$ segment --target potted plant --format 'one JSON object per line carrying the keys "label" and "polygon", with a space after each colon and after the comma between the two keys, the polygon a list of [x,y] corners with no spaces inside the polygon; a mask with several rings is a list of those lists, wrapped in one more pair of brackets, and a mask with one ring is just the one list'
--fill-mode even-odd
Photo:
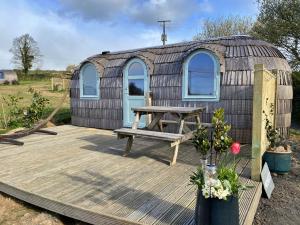
{"label": "potted plant", "polygon": [[[211,143],[208,136],[208,130],[206,127],[200,126],[194,133],[194,138],[193,136],[192,142],[196,150],[196,151],[200,153],[200,159],[201,165],[191,178],[191,181],[195,184],[202,186],[201,185],[204,181],[204,176],[206,169],[208,165],[207,161],[208,157],[211,147]],[[207,224],[209,218],[210,202],[205,200],[203,196],[201,194],[201,189],[198,189],[197,199],[196,210],[196,217],[198,222],[198,220],[204,223],[201,224]]]}
{"label": "potted plant", "polygon": [[[202,166],[197,169],[190,178],[191,183],[198,187],[196,208],[195,211],[195,223],[198,225],[239,225],[239,215],[238,194],[240,190],[246,188],[239,181],[239,177],[236,171],[235,157],[240,151],[240,143],[232,143],[232,140],[228,134],[230,127],[224,120],[224,109],[219,109],[214,112],[212,123],[214,127],[214,132],[212,136],[212,148],[209,149],[211,156],[213,152],[217,153],[215,159],[216,166],[212,161],[212,156],[210,161],[210,165],[205,168]],[[231,154],[233,154],[233,161],[229,161],[229,148],[231,146]],[[202,131],[205,133],[200,136],[205,139],[205,143],[209,142],[204,130]],[[204,143],[203,141],[199,143]]]}
{"label": "potted plant", "polygon": [[[263,160],[267,163],[270,170],[272,172],[280,174],[284,174],[289,172],[291,167],[291,156],[292,152],[290,146],[288,145],[287,144],[285,139],[280,134],[279,130],[275,128],[269,119],[268,115],[264,112],[263,113],[265,114],[265,118],[266,124],[265,123],[266,135],[269,144],[263,156]],[[273,112],[273,106],[271,106],[271,115]]]}
{"label": "potted plant", "polygon": [[193,136],[192,142],[197,152],[199,152],[201,156],[201,165],[204,170],[207,164],[208,153],[209,153],[211,146],[211,144],[208,137],[208,131],[206,127],[200,126],[194,133],[194,138]]}

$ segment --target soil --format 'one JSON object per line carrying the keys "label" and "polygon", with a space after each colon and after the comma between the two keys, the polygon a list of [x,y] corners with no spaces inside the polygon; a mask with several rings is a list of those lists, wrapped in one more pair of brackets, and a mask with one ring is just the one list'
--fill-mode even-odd
{"label": "soil", "polygon": [[292,157],[292,167],[290,173],[285,175],[272,174],[273,179],[275,186],[275,188],[270,199],[264,198],[261,199],[254,221],[254,225],[300,225],[300,131],[293,130],[290,139],[290,144],[293,152]]}
{"label": "soil", "polygon": [[87,225],[87,224],[68,218],[64,217],[30,205],[8,196],[0,193],[0,225]]}

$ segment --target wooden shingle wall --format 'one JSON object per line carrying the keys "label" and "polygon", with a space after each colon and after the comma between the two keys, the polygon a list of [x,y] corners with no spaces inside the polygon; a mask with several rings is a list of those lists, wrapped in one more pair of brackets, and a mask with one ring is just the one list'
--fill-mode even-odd
{"label": "wooden shingle wall", "polygon": [[[254,64],[264,64],[267,70],[278,69],[278,84],[277,125],[283,134],[288,134],[291,121],[291,111],[292,91],[291,70],[287,62],[281,52],[273,46],[263,41],[257,40],[253,38],[244,36],[235,36],[203,41],[195,41],[155,47],[98,55],[89,58],[84,62],[91,62],[95,64],[101,77],[100,92],[101,100],[84,100],[80,99],[79,88],[79,78],[77,70],[72,77],[71,94],[72,124],[74,125],[107,129],[114,129],[122,127],[123,123],[122,114],[122,104],[123,68],[131,58],[139,57],[147,64],[150,83],[150,89],[153,94],[152,105],[165,106],[204,106],[208,109],[202,116],[202,121],[209,122],[215,109],[221,107],[225,109],[227,121],[232,124],[232,129],[231,134],[235,140],[245,143],[251,143],[252,112],[252,108],[254,73]],[[201,48],[207,49],[215,53],[220,60],[221,65],[220,94],[220,99],[218,102],[182,101],[182,65],[186,57],[192,52]]]}

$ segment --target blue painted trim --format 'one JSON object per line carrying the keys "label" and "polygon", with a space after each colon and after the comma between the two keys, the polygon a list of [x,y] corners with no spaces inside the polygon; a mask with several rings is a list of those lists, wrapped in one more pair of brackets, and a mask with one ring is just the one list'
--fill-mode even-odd
{"label": "blue painted trim", "polygon": [[[146,101],[145,96],[149,89],[149,84],[147,68],[145,62],[138,58],[133,58],[128,62],[124,68],[123,73],[123,126],[126,127],[132,127],[132,123],[128,120],[130,120],[130,115],[131,109],[129,109],[129,102],[131,99],[134,100],[143,100],[146,105]],[[129,96],[128,83],[128,79],[144,79],[144,96]],[[128,75],[128,70],[131,64],[136,63],[134,62],[140,63],[143,67],[144,70],[144,74],[131,76]],[[143,127],[146,125],[140,122],[139,127]]]}
{"label": "blue painted trim", "polygon": [[[94,64],[90,63],[86,63],[81,67],[79,76],[80,92],[80,99],[95,100],[99,100],[100,98],[100,77],[98,72]],[[88,66],[89,65],[93,67],[94,67],[96,73],[97,79],[96,88],[97,94],[95,95],[84,95],[83,92],[83,76],[84,76],[83,72],[84,68]]]}
{"label": "blue painted trim", "polygon": [[[198,50],[190,55],[185,61],[183,65],[183,70],[182,91],[182,97],[183,101],[219,101],[220,95],[220,64],[218,59],[212,52],[205,50]],[[215,94],[213,95],[188,95],[188,86],[187,88],[188,82],[188,67],[190,60],[196,55],[200,53],[203,53],[208,55],[213,60],[214,66],[214,90]]]}

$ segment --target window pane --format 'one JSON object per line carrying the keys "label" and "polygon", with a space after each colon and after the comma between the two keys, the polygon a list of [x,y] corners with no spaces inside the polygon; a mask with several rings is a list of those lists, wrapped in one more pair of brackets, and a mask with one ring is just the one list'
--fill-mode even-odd
{"label": "window pane", "polygon": [[190,60],[188,67],[188,95],[213,95],[214,93],[214,81],[215,77],[214,68],[214,63],[212,59],[209,55],[202,53],[200,53],[196,55]]}
{"label": "window pane", "polygon": [[2,72],[0,72],[0,79],[4,79],[4,73]]}
{"label": "window pane", "polygon": [[144,69],[141,63],[135,62],[131,64],[128,70],[128,74],[129,76],[138,75],[144,75]]}
{"label": "window pane", "polygon": [[129,95],[142,96],[144,95],[144,80],[142,79],[129,79],[128,82]]}
{"label": "window pane", "polygon": [[84,67],[83,74],[82,73],[83,79],[83,95],[90,96],[97,96],[97,73],[93,65],[88,65]]}

